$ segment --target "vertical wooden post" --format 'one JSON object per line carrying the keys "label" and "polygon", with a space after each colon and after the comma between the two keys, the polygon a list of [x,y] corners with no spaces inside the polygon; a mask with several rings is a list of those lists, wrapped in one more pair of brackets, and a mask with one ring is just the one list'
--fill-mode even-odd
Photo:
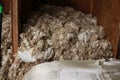
{"label": "vertical wooden post", "polygon": [[13,54],[16,54],[18,51],[18,34],[19,20],[19,1],[21,0],[10,0],[12,1],[11,4],[11,10],[12,24],[12,40],[13,50]]}

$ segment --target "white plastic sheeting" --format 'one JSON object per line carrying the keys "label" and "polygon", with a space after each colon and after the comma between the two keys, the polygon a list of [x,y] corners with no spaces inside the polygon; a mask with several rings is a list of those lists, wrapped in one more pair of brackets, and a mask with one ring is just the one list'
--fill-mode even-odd
{"label": "white plastic sheeting", "polygon": [[53,62],[40,64],[34,67],[29,71],[26,73],[23,79],[24,80],[119,80],[120,78],[120,61],[111,61],[107,62],[103,61],[55,61]]}

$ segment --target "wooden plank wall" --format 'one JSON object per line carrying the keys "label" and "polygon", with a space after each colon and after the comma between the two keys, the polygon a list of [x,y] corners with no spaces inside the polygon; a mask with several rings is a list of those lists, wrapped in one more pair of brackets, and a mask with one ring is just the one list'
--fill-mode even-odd
{"label": "wooden plank wall", "polygon": [[98,22],[99,24],[104,26],[105,30],[107,33],[107,38],[112,44],[113,48],[113,52],[116,58],[118,46],[118,43],[120,35],[120,30],[119,26],[120,20],[120,0],[94,0],[93,7],[93,15],[97,16],[98,18]]}

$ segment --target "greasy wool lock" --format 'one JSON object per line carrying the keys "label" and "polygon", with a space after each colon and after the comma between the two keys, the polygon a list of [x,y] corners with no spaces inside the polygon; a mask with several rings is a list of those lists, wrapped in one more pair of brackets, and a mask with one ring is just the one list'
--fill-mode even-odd
{"label": "greasy wool lock", "polygon": [[85,14],[79,11],[74,10],[73,8],[67,7],[60,7],[48,5],[42,5],[44,6],[40,6],[40,8],[38,12],[35,12],[31,15],[26,24],[24,24],[24,31],[21,35],[20,33],[20,44],[19,51],[21,51],[21,53],[27,50],[34,49],[29,53],[38,59],[45,61],[58,60],[93,60],[105,58],[106,59],[107,59],[113,56],[112,55],[111,49],[112,49],[110,42],[109,43],[106,39],[105,41],[105,32],[103,27],[97,25],[97,21],[95,17],[93,17],[89,14]]}
{"label": "greasy wool lock", "polygon": [[[4,16],[3,20],[2,39],[2,47],[1,45],[2,51],[2,67],[0,70],[0,80],[22,80],[24,74],[34,66],[43,62],[57,60],[93,60],[102,59],[100,58],[108,59],[112,57],[112,48],[111,43],[106,40],[105,37],[105,32],[103,27],[102,26],[98,26],[97,23],[96,17],[93,17],[89,14],[85,14],[79,11],[74,10],[73,8],[67,7],[61,7],[49,5],[42,5],[38,11],[31,13],[31,15],[27,22],[23,27],[23,31],[20,35],[19,46],[19,50],[18,55],[14,56],[12,55],[12,51],[11,44],[12,46],[11,31],[11,20],[10,16]],[[30,62],[30,61],[33,63],[26,63],[23,61]],[[13,57],[15,58],[14,63],[13,61]],[[30,55],[25,58],[26,56],[24,55]]]}

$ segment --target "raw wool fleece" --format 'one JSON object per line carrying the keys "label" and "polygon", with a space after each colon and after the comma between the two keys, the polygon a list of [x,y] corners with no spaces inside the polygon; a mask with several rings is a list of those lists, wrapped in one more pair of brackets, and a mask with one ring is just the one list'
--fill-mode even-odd
{"label": "raw wool fleece", "polygon": [[[2,37],[1,41],[2,40],[1,44],[1,48],[2,60],[0,64],[3,66],[0,66],[0,80],[22,80],[22,76],[25,75],[22,73],[26,73],[29,69],[30,70],[32,66],[37,65],[38,64],[32,63],[26,63],[22,62],[18,56],[16,55],[13,56],[12,51],[12,44],[11,29],[12,31],[11,26],[11,16],[9,15],[3,15],[2,31]],[[15,57],[15,62],[14,60]],[[22,68],[24,69],[21,69]]]}
{"label": "raw wool fleece", "polygon": [[110,42],[109,43],[106,39],[105,41],[105,32],[103,27],[102,26],[98,26],[97,23],[96,17],[93,17],[89,14],[85,14],[79,11],[74,10],[73,8],[67,7],[62,7],[47,5],[42,5],[44,6],[40,6],[40,10],[38,12],[34,12],[28,20],[29,21],[25,24],[24,25],[24,33],[20,34],[20,46],[19,50],[22,51],[33,49],[32,53],[34,57],[35,55],[37,60],[38,59],[45,61],[58,60],[94,60],[104,58],[106,59],[112,57],[112,53],[111,50],[112,48]]}
{"label": "raw wool fleece", "polygon": [[[37,12],[33,12],[28,20],[28,21],[23,27],[23,33],[20,34],[19,46],[19,50],[21,51],[28,50],[32,48],[34,49],[33,53],[33,56],[37,56],[37,61],[32,63],[26,63],[21,60],[17,55],[15,56],[12,55],[12,51],[11,44],[12,46],[11,35],[11,20],[10,16],[4,16],[3,20],[3,24],[2,43],[2,53],[3,57],[2,62],[2,66],[0,70],[0,80],[22,80],[24,74],[34,66],[41,63],[46,61],[59,60],[84,60],[99,59],[103,58],[108,59],[113,56],[112,55],[111,48],[112,50],[111,44],[106,40],[105,39],[105,32],[102,26],[97,26],[97,21],[95,17],[93,17],[89,14],[85,14],[79,11],[74,10],[73,8],[67,7],[62,7],[47,5],[42,5],[44,6],[40,6],[40,10]],[[13,57],[15,57],[15,61],[13,63]]]}
{"label": "raw wool fleece", "polygon": [[1,67],[0,68],[0,80],[4,80],[8,79],[8,75],[9,69],[13,62],[12,49],[12,45],[11,30],[11,19],[10,15],[3,15],[2,31],[2,37],[1,42],[2,40],[1,44],[1,48],[2,62],[0,64],[3,66]]}

